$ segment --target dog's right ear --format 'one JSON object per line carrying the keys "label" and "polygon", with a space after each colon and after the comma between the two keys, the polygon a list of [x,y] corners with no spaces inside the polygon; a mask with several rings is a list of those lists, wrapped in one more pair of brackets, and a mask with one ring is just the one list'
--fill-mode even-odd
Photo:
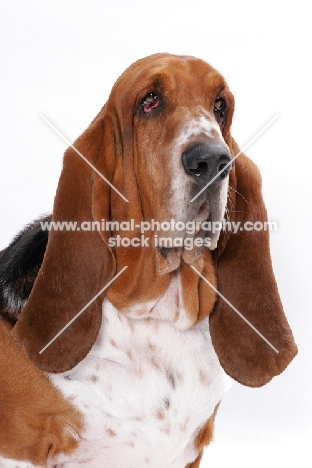
{"label": "dog's right ear", "polygon": [[[90,229],[93,221],[103,216],[109,217],[110,197],[110,187],[72,147],[65,152],[63,168],[55,199],[52,219],[53,223],[58,223],[50,232],[45,256],[29,298],[13,330],[13,335],[30,359],[40,369],[50,372],[63,372],[73,367],[86,356],[96,339],[101,325],[103,293],[88,306],[84,312],[71,323],[44,351],[40,352],[105,286],[115,274],[115,260],[109,248],[104,234]],[[76,141],[73,146],[109,180],[112,180],[115,167],[115,147],[112,143],[114,129],[112,121],[106,118],[104,109],[102,113]]]}

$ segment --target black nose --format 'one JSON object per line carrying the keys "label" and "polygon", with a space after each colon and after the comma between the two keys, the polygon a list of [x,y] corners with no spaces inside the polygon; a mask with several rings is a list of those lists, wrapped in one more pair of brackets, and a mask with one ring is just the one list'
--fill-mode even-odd
{"label": "black nose", "polygon": [[230,153],[224,145],[220,144],[198,144],[191,147],[186,151],[182,153],[182,162],[185,172],[199,182],[205,183],[206,184],[210,182],[215,183],[227,177],[232,167]]}

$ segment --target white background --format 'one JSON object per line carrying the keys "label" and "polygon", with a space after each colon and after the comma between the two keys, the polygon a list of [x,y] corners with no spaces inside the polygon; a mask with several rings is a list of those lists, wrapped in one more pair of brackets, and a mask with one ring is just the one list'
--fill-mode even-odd
{"label": "white background", "polygon": [[232,132],[241,148],[276,114],[278,119],[246,152],[259,165],[263,178],[263,189],[270,219],[278,222],[278,231],[270,235],[274,267],[285,310],[299,347],[299,354],[286,371],[262,389],[250,389],[235,383],[223,400],[216,420],[215,441],[205,452],[203,467],[292,467],[312,467],[310,448],[312,432],[311,299],[311,197],[310,193],[311,167],[311,54],[310,13],[306,1],[234,1],[166,0],[64,1],[8,1],[0,0],[0,122],[1,126],[0,169],[0,249],[4,247],[21,227],[40,214],[50,212],[66,145],[39,116],[41,112],[61,129],[65,136],[72,141],[86,128],[104,103],[114,82],[125,68],[137,59],[155,52],[168,52],[199,57],[209,62],[225,76],[236,99],[236,109]]}

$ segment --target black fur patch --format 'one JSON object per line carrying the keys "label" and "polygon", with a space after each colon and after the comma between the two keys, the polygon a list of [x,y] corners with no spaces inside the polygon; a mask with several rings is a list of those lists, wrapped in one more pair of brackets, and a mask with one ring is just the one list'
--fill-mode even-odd
{"label": "black fur patch", "polygon": [[48,232],[41,229],[40,221],[50,221],[52,216],[47,216],[31,223],[22,231],[16,236],[9,246],[0,252],[0,316],[12,325],[16,323],[18,314],[19,314],[28,298],[39,270],[42,263],[48,239]]}

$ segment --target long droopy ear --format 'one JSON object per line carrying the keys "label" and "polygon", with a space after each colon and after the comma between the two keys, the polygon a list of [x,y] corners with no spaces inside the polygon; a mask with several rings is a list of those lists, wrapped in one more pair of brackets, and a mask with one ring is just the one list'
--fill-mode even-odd
{"label": "long droopy ear", "polygon": [[[230,191],[228,205],[229,220],[241,224],[237,233],[223,232],[218,244],[218,248],[214,254],[217,267],[217,288],[227,301],[220,296],[210,317],[210,330],[213,343],[221,364],[226,372],[233,378],[242,384],[253,387],[261,386],[283,371],[296,354],[297,350],[292,333],[284,314],[272,268],[269,246],[269,238],[267,230],[257,230],[268,220],[261,192],[261,178],[257,167],[242,153],[235,161],[235,166],[230,176]],[[229,305],[228,300],[258,331],[262,336],[256,333]],[[239,153],[239,149],[233,139],[229,137],[229,145],[234,156]],[[271,347],[262,337],[269,341],[276,350]],[[254,225],[256,229],[248,230]]]}
{"label": "long droopy ear", "polygon": [[[47,248],[43,262],[28,301],[13,331],[14,336],[29,358],[40,369],[50,372],[63,372],[73,367],[87,355],[97,337],[101,323],[101,306],[103,299],[103,294],[93,301],[81,315],[54,341],[41,353],[40,352],[101,290],[114,275],[115,265],[114,259],[105,241],[105,237],[97,231],[87,230],[98,216],[108,219],[109,209],[110,188],[73,149],[69,148],[65,153],[63,167],[55,199],[52,220],[59,223],[66,222],[77,223],[77,230],[67,231],[64,226],[50,231]],[[112,142],[113,124],[100,117],[74,142],[75,148],[108,179],[112,180],[115,164],[115,156]]]}

